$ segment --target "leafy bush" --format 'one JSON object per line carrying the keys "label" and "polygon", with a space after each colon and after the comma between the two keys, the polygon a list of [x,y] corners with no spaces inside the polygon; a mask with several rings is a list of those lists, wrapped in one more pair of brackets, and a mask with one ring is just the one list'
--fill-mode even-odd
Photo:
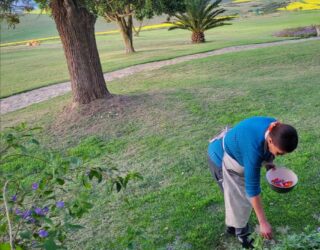
{"label": "leafy bush", "polygon": [[[90,202],[90,191],[96,183],[108,184],[110,191],[115,187],[118,192],[126,187],[131,179],[142,178],[139,173],[133,172],[122,174],[117,168],[95,167],[89,166],[81,157],[80,150],[76,156],[66,156],[40,147],[40,143],[34,138],[33,132],[40,128],[28,128],[26,124],[22,124],[16,127],[7,129],[1,133],[0,137],[2,149],[0,162],[2,166],[9,166],[7,171],[1,170],[0,184],[3,188],[0,197],[1,210],[0,217],[0,234],[1,242],[0,249],[17,249],[21,248],[26,249],[55,249],[62,248],[70,233],[84,227],[76,222],[95,205]],[[33,174],[23,171],[24,165],[22,159],[30,159],[39,162],[46,167]],[[13,166],[20,169],[13,175],[9,170]]]}

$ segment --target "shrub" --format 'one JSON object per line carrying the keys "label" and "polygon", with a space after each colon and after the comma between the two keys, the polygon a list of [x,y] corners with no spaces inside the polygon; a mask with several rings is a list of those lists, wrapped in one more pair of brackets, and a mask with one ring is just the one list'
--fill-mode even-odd
{"label": "shrub", "polygon": [[[82,229],[84,227],[76,222],[95,205],[90,202],[91,190],[95,184],[108,184],[112,192],[114,186],[118,192],[126,187],[131,179],[142,178],[139,173],[131,172],[124,174],[120,172],[116,168],[96,167],[89,166],[81,157],[81,153],[78,157],[65,155],[40,147],[40,143],[34,138],[33,132],[40,128],[29,128],[25,123],[15,127],[4,130],[0,135],[1,149],[1,165],[5,167],[0,170],[0,184],[3,188],[0,197],[0,236],[1,242],[0,249],[37,249],[37,248],[54,250],[63,248],[65,242],[73,231]],[[21,159],[31,159],[35,162],[40,162],[44,167],[32,174],[28,171],[24,171],[24,166],[28,161],[21,161]],[[13,166],[18,170],[13,174],[9,172]],[[18,164],[19,169],[14,165]]]}
{"label": "shrub", "polygon": [[316,28],[313,24],[312,26],[301,27],[288,29],[283,30],[274,34],[275,36],[282,37],[294,37],[307,38],[317,36],[317,33]]}

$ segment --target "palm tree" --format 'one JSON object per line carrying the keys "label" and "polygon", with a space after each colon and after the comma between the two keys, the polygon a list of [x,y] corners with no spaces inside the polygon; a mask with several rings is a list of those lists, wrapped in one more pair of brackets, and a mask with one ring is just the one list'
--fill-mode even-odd
{"label": "palm tree", "polygon": [[211,0],[186,0],[186,9],[185,13],[179,12],[173,15],[176,19],[172,22],[169,22],[174,25],[167,30],[180,29],[184,29],[192,31],[192,43],[201,43],[205,42],[205,38],[204,31],[217,27],[225,25],[229,25],[231,23],[225,23],[225,21],[229,21],[235,17],[216,17],[226,11],[222,8],[218,8],[219,3],[223,0],[216,0],[215,2],[211,2]]}

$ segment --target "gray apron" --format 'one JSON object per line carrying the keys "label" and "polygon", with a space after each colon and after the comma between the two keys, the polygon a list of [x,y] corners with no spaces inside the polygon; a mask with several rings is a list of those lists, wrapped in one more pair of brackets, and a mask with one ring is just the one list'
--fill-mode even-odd
{"label": "gray apron", "polygon": [[239,228],[243,228],[247,226],[252,209],[251,203],[249,199],[246,195],[245,189],[244,168],[226,152],[224,142],[224,138],[226,134],[230,128],[226,126],[226,128],[213,138],[209,142],[222,138],[222,144],[224,152],[222,163],[223,182],[222,183],[224,191],[225,213],[225,222],[227,226],[232,227]]}

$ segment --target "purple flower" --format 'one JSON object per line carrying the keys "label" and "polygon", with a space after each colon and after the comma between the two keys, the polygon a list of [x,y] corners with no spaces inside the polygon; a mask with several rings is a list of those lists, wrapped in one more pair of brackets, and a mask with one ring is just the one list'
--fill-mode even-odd
{"label": "purple flower", "polygon": [[63,201],[60,201],[56,202],[57,209],[58,208],[63,208],[65,204]]}
{"label": "purple flower", "polygon": [[41,230],[40,229],[38,233],[39,237],[44,238],[48,236],[48,232],[46,230],[42,229]]}
{"label": "purple flower", "polygon": [[17,195],[13,195],[11,198],[12,201],[15,202],[16,202],[17,198]]}
{"label": "purple flower", "polygon": [[33,182],[32,187],[33,190],[37,190],[39,188],[39,184],[38,183],[34,183]]}
{"label": "purple flower", "polygon": [[36,222],[36,218],[35,220],[34,218],[30,216],[30,217],[27,218],[27,222],[34,224]]}
{"label": "purple flower", "polygon": [[44,207],[42,210],[44,214],[47,214],[49,212],[49,208],[48,207]]}
{"label": "purple flower", "polygon": [[40,208],[38,207],[34,209],[34,212],[38,215],[43,216],[44,215],[44,211]]}
{"label": "purple flower", "polygon": [[26,219],[31,216],[31,211],[29,210],[25,210],[27,211],[23,212],[22,217],[24,219]]}
{"label": "purple flower", "polygon": [[27,221],[28,222],[35,223],[36,220],[30,215],[32,215],[32,211],[31,210],[27,210],[23,212],[23,211],[17,208],[15,210],[15,214],[21,217]]}
{"label": "purple flower", "polygon": [[15,210],[15,214],[19,216],[22,216],[23,214],[23,213],[20,209],[16,208]]}

